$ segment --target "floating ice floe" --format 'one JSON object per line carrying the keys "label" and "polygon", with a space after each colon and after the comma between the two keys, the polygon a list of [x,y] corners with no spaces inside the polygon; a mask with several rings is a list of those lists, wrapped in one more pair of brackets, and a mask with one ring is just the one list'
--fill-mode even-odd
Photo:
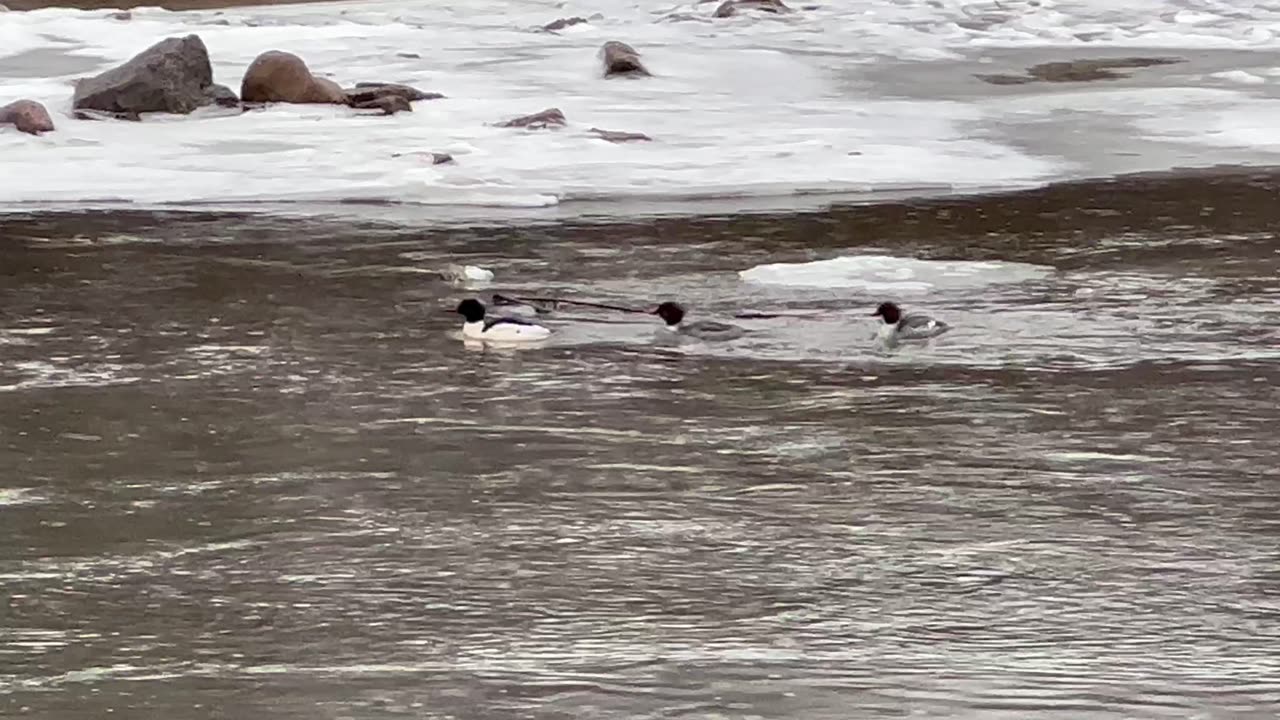
{"label": "floating ice floe", "polygon": [[817,288],[848,288],[870,293],[891,295],[922,294],[942,289],[959,289],[995,284],[1021,282],[1045,277],[1053,272],[1053,268],[1023,263],[995,261],[963,261],[925,260],[885,255],[857,255],[810,262],[765,264],[738,272],[743,281],[757,284]]}
{"label": "floating ice floe", "polygon": [[487,269],[472,265],[449,264],[441,273],[446,279],[456,283],[470,284],[479,283],[486,283],[492,281],[495,273]]}

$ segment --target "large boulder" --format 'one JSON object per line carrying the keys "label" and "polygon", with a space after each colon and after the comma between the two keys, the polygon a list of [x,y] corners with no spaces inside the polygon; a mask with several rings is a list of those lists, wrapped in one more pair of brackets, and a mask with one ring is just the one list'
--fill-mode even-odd
{"label": "large boulder", "polygon": [[46,108],[39,102],[24,99],[16,101],[4,106],[0,106],[0,125],[13,124],[19,131],[35,135],[55,130],[51,117]]}
{"label": "large boulder", "polygon": [[618,76],[647,76],[651,74],[640,61],[638,52],[628,44],[618,41],[608,41],[601,48],[599,53],[603,62],[605,77]]}
{"label": "large boulder", "polygon": [[146,49],[122,65],[95,76],[77,81],[73,99],[73,109],[96,110],[107,113],[133,115],[146,112],[189,113],[200,107],[227,100],[233,94],[228,88],[213,84],[211,67],[206,47],[198,35],[168,38]]}
{"label": "large boulder", "polygon": [[350,104],[348,96],[337,83],[327,79],[315,77],[301,58],[291,53],[273,50],[262,53],[249,66],[243,78],[240,95],[243,102],[280,102],[304,104]]}

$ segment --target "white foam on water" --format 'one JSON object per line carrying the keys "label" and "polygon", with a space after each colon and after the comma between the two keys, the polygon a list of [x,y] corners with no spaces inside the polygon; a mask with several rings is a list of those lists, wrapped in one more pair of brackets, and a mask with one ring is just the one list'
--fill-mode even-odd
{"label": "white foam on water", "polygon": [[1048,277],[1054,272],[1053,268],[1022,263],[995,261],[958,261],[924,260],[883,255],[856,255],[802,263],[777,263],[760,265],[739,272],[740,279],[749,283],[798,287],[855,289],[871,294],[890,296],[919,295],[945,290],[964,290],[995,284],[1016,283]]}
{"label": "white foam on water", "polygon": [[[0,15],[0,101],[25,96],[47,104],[60,130],[38,138],[0,128],[6,176],[23,182],[0,181],[0,204],[33,202],[238,203],[385,201],[432,206],[542,208],[573,200],[788,196],[928,186],[961,190],[1026,185],[1059,177],[1071,170],[1065,161],[1007,144],[974,128],[1015,111],[1000,103],[891,98],[873,95],[855,81],[858,67],[884,60],[941,60],[984,47],[1073,46],[1280,48],[1280,6],[1243,8],[1209,0],[1141,0],[1118,6],[1108,0],[901,3],[894,0],[834,3],[787,15],[710,19],[713,4],[684,3],[649,8],[626,0],[564,3],[494,0],[442,4],[376,0],[179,13],[143,7],[124,23],[106,11],[47,10]],[[345,84],[375,80],[405,82],[449,97],[415,104],[415,112],[376,118],[339,107],[282,105],[240,115],[205,110],[190,117],[148,117],[141,123],[76,121],[69,116],[73,80],[112,67],[163,38],[198,32],[211,52],[216,80],[236,89],[246,67],[262,50],[285,49],[301,55],[314,70]],[[615,38],[638,47],[655,76],[638,81],[600,78],[598,47]],[[542,131],[497,128],[494,122],[556,106],[569,118],[568,128]],[[613,145],[587,133],[591,127],[646,133],[654,141]],[[591,22],[553,34],[533,31],[556,17],[592,16]],[[50,53],[84,65],[59,76],[40,72]],[[427,164],[414,151],[450,152],[456,164]],[[1230,72],[1212,81],[1256,82]]]}

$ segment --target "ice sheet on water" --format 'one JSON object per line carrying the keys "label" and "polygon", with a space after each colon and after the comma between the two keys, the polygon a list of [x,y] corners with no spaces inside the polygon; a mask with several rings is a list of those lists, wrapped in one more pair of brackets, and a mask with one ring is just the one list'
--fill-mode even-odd
{"label": "ice sheet on water", "polygon": [[867,254],[841,257],[804,263],[778,263],[761,265],[739,272],[741,279],[749,283],[816,288],[849,288],[887,296],[916,295],[949,290],[966,290],[988,285],[1016,283],[1045,278],[1054,272],[1053,268],[1016,262],[923,260],[914,258]]}

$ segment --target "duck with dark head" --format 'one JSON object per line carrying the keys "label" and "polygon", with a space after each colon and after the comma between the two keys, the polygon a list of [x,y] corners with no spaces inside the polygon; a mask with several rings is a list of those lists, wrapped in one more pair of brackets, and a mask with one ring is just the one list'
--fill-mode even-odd
{"label": "duck with dark head", "polygon": [[881,318],[882,322],[879,326],[876,337],[884,344],[895,345],[900,342],[925,341],[936,337],[950,330],[951,326],[946,323],[923,314],[904,314],[896,303],[882,301],[872,315]]}
{"label": "duck with dark head", "polygon": [[680,335],[715,341],[730,340],[743,336],[746,332],[743,328],[723,322],[705,320],[690,322],[684,320],[686,312],[682,306],[675,302],[668,301],[660,304],[650,312],[663,320],[667,329]]}
{"label": "duck with dark head", "polygon": [[544,326],[521,319],[508,317],[488,318],[484,304],[472,297],[462,301],[454,311],[465,319],[462,330],[463,337],[469,339],[502,342],[527,342],[543,340],[551,335],[552,331]]}

